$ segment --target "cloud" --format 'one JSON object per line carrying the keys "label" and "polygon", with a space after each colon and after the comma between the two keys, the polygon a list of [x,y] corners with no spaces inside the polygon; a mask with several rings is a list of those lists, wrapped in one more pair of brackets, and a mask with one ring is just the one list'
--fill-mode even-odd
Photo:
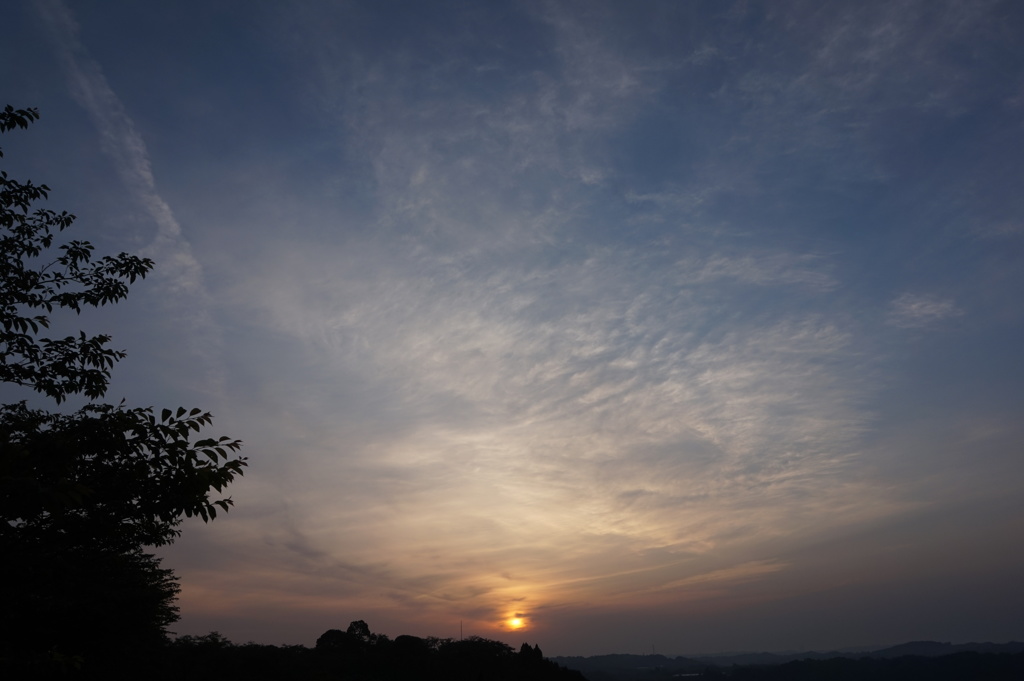
{"label": "cloud", "polygon": [[890,303],[888,320],[890,324],[904,328],[915,328],[932,326],[952,318],[963,315],[963,311],[950,299],[934,296],[910,293],[903,293]]}
{"label": "cloud", "polygon": [[[237,337],[237,353],[254,355],[273,338],[275,365],[245,367],[264,418],[252,427],[287,451],[288,481],[262,480],[249,505],[288,503],[289,523],[272,521],[240,504],[230,519],[233,527],[262,527],[271,538],[260,558],[268,564],[247,589],[277,598],[271,582],[312,585],[336,563],[359,568],[359,578],[331,577],[350,608],[405,609],[415,603],[424,620],[463,613],[494,622],[509,612],[539,612],[567,603],[669,599],[763,579],[786,563],[775,558],[778,543],[868,519],[893,507],[866,483],[850,475],[871,416],[862,407],[873,391],[871,362],[858,351],[855,329],[827,308],[840,284],[831,259],[771,238],[771,228],[702,218],[710,200],[736,187],[724,169],[711,180],[619,191],[604,137],[628,127],[673,66],[628,61],[567,16],[553,16],[555,59],[545,73],[521,78],[497,68],[485,72],[506,77],[483,97],[471,89],[448,87],[467,66],[449,55],[412,68],[400,53],[383,55],[350,74],[336,45],[310,48],[320,62],[334,60],[320,89],[343,94],[350,107],[336,116],[347,141],[329,149],[371,177],[372,208],[357,218],[298,208],[286,244],[258,242],[228,278],[223,308],[248,330]],[[652,238],[630,232],[648,213],[670,228]],[[600,78],[614,64],[614,83]]]}
{"label": "cloud", "polygon": [[[528,240],[466,251],[424,250],[419,243],[379,243],[372,239],[350,243],[344,253],[296,240],[289,255],[303,264],[300,277],[290,265],[251,267],[229,307],[289,338],[283,357],[308,357],[318,377],[292,373],[301,389],[279,395],[303,420],[303,446],[288,457],[293,482],[262,498],[288,498],[292,522],[301,531],[303,555],[342,555],[354,565],[369,565],[388,557],[382,571],[360,578],[400,602],[418,602],[426,613],[478,608],[497,617],[513,598],[529,597],[532,609],[571,599],[602,599],[599,587],[614,575],[623,599],[659,588],[655,580],[683,584],[703,570],[728,570],[733,548],[755,541],[865,516],[862,500],[872,492],[853,481],[837,485],[856,457],[856,442],[868,419],[857,405],[871,389],[847,331],[821,316],[793,311],[765,315],[738,302],[749,292],[777,286],[827,292],[831,285],[814,258],[707,254],[678,258],[636,250],[598,249],[541,264],[543,249]],[[270,561],[286,572],[293,530],[282,526]],[[346,407],[349,393],[377,406],[370,412]],[[568,574],[594,586],[560,592]],[[734,308],[732,328],[719,326],[722,308]],[[685,558],[713,555],[726,562],[709,565]],[[233,525],[249,523],[242,508],[230,518]],[[632,567],[658,565],[641,579]]]}

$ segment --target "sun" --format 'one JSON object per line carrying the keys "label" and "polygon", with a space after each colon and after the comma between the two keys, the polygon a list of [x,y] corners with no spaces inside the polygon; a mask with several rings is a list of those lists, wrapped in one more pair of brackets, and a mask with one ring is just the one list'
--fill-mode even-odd
{"label": "sun", "polygon": [[508,619],[507,623],[511,629],[516,630],[523,628],[525,625],[525,620],[520,617],[513,617]]}

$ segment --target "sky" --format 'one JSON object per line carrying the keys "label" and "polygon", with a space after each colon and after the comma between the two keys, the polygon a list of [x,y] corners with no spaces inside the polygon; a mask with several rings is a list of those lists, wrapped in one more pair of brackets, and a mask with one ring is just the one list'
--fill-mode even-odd
{"label": "sky", "polygon": [[9,175],[50,185],[50,206],[79,216],[68,238],[90,239],[101,253],[134,252],[157,260],[156,270],[120,305],[56,320],[56,326],[110,334],[130,354],[117,366],[106,400],[140,406],[205,408],[216,416],[208,435],[242,438],[250,467],[229,490],[236,506],[208,525],[192,519],[162,557],[181,578],[179,635],[218,631],[237,642],[313,645],[320,633],[362,618],[375,633],[529,641],[549,655],[830,649],[927,639],[956,642],[1024,640],[1024,302],[1024,4],[1010,0],[519,2],[31,0],[6,6],[0,34],[0,103],[40,109],[40,122],[0,138]]}

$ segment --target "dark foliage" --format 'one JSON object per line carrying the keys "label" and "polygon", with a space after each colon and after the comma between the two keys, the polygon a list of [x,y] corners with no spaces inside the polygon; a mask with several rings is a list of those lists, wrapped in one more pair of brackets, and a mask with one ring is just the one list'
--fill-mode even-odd
{"label": "dark foliage", "polygon": [[120,678],[133,674],[165,645],[164,629],[179,618],[174,601],[179,589],[172,572],[161,568],[157,559],[139,550],[124,552],[60,545],[53,542],[38,542],[31,545],[18,545],[14,554],[6,554],[0,570],[0,579],[18,588],[3,588],[4,617],[18,617],[4,623],[4,666],[9,678],[78,678]]}
{"label": "dark foliage", "polygon": [[[208,521],[231,505],[231,498],[215,498],[244,468],[246,459],[234,456],[241,442],[229,439],[193,439],[213,418],[200,410],[128,408],[124,405],[91,404],[71,413],[30,408],[25,401],[0,406],[0,676],[8,678],[56,677],[120,678],[131,669],[134,677],[142,660],[151,660],[165,642],[165,628],[177,619],[175,577],[144,549],[173,542],[183,517],[198,516]],[[56,236],[73,225],[75,215],[34,207],[48,196],[49,187],[15,180],[0,170],[0,383],[31,389],[58,404],[77,394],[93,400],[105,395],[113,365],[126,354],[109,347],[110,336],[78,334],[56,339],[45,336],[53,312],[76,313],[125,299],[129,286],[153,269],[151,260],[124,253],[96,258],[91,244],[82,240],[56,244]],[[0,114],[0,133],[26,127],[39,118],[37,110],[6,107]]]}
{"label": "dark foliage", "polygon": [[[68,395],[81,394],[93,399],[103,396],[114,363],[126,354],[106,347],[111,339],[105,335],[88,337],[84,333],[60,339],[40,338],[39,333],[50,326],[49,314],[57,307],[80,313],[84,306],[97,307],[124,299],[128,292],[128,285],[145,276],[154,267],[151,260],[123,253],[93,260],[93,245],[83,241],[71,241],[57,247],[58,253],[46,262],[46,252],[53,248],[55,235],[71,226],[76,217],[70,213],[33,208],[33,204],[48,197],[49,186],[16,181],[0,170],[0,358],[0,381],[29,387],[61,403]],[[35,109],[16,110],[8,105],[0,115],[0,132],[26,127],[40,116]]]}
{"label": "dark foliage", "polygon": [[223,438],[191,442],[189,436],[211,422],[209,413],[163,410],[159,420],[151,409],[128,409],[121,405],[90,405],[72,414],[52,413],[27,408],[24,402],[0,406],[0,452],[3,468],[0,483],[0,513],[20,537],[61,537],[63,541],[113,549],[170,543],[178,534],[177,527],[183,516],[199,515],[205,520],[230,507],[230,499],[211,500],[211,492],[223,490],[242,470],[244,459],[228,460],[229,452],[239,449],[241,443]]}

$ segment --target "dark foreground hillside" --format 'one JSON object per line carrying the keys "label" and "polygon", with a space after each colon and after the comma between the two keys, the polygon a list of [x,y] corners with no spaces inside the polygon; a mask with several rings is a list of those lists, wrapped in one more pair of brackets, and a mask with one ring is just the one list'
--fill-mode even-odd
{"label": "dark foreground hillside", "polygon": [[743,681],[976,681],[1021,681],[1024,677],[1024,654],[991,654],[966,652],[937,657],[904,657],[885,659],[862,658],[858,659],[838,658],[826,660],[806,660],[790,662],[781,665],[740,667],[722,671],[723,677]]}

